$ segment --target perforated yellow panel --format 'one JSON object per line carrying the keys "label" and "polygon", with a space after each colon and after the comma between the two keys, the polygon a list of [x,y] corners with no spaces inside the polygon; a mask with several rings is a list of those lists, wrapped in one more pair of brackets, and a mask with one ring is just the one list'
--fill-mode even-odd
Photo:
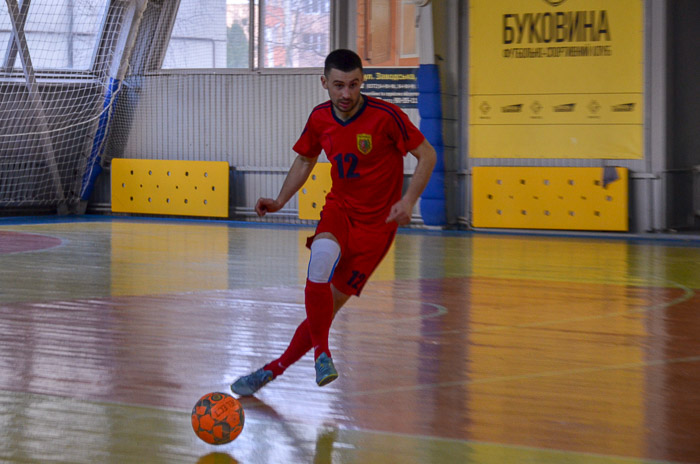
{"label": "perforated yellow panel", "polygon": [[626,168],[608,168],[608,176],[617,180],[611,180],[604,186],[603,178],[604,168],[528,167],[474,167],[472,180],[473,226],[481,228],[512,228],[537,229],[628,231],[628,172]]}
{"label": "perforated yellow panel", "polygon": [[299,218],[307,220],[316,220],[320,219],[320,213],[325,203],[326,194],[330,191],[332,185],[331,172],[331,164],[318,162],[315,166],[311,174],[299,192]]}
{"label": "perforated yellow panel", "polygon": [[128,159],[113,159],[111,167],[112,212],[215,217],[228,217],[229,181],[229,166],[227,162],[167,160]]}

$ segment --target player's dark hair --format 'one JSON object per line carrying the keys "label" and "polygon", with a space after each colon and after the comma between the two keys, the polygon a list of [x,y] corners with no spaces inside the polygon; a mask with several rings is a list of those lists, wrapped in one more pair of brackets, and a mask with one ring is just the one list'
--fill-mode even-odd
{"label": "player's dark hair", "polygon": [[326,57],[324,69],[324,75],[327,77],[332,69],[337,69],[343,72],[350,72],[359,69],[363,72],[363,68],[361,58],[353,51],[346,49],[338,49],[333,51]]}

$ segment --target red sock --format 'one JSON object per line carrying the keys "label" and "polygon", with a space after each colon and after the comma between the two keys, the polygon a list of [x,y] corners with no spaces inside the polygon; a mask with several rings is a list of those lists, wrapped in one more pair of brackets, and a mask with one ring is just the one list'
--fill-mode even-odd
{"label": "red sock", "polygon": [[298,327],[288,347],[282,355],[277,359],[264,366],[264,370],[269,370],[273,372],[274,378],[282,374],[286,369],[297,361],[307,353],[312,347],[312,343],[310,335],[308,321],[305,319]]}
{"label": "red sock", "polygon": [[310,335],[314,350],[314,360],[324,351],[330,358],[331,354],[328,345],[328,339],[330,327],[333,319],[333,297],[330,283],[319,283],[311,282],[307,278],[305,292],[305,303]]}

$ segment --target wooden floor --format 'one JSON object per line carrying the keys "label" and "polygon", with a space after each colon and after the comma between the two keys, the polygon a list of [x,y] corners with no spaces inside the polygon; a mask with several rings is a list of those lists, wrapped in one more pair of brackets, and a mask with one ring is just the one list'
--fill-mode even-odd
{"label": "wooden floor", "polygon": [[700,241],[536,236],[477,233],[400,232],[396,244],[359,299],[351,299],[332,326],[330,343],[341,378],[324,388],[316,387],[310,354],[252,398],[242,400],[247,417],[243,433],[231,444],[215,447],[198,440],[191,430],[190,413],[197,398],[210,391],[228,391],[230,382],[280,354],[298,323],[304,318],[303,289],[308,253],[303,244],[311,228],[217,222],[87,217],[76,219],[0,219],[0,462],[25,463],[404,463],[700,463]]}

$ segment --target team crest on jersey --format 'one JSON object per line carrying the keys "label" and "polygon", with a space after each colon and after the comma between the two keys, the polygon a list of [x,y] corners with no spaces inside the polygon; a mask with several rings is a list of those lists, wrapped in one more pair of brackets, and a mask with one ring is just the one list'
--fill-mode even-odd
{"label": "team crest on jersey", "polygon": [[362,154],[367,155],[372,149],[372,136],[369,134],[357,134],[357,148]]}

